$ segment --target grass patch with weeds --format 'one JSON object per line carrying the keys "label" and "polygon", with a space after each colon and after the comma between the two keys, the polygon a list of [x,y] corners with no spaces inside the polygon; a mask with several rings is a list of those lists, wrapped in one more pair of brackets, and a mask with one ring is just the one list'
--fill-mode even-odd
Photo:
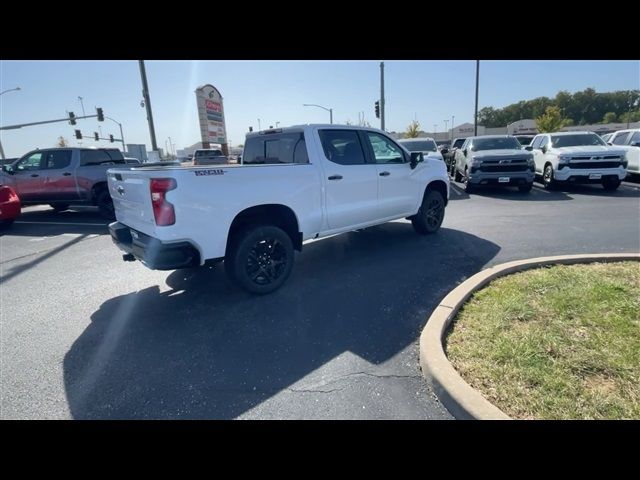
{"label": "grass patch with weeds", "polygon": [[513,418],[526,419],[640,419],[640,262],[620,262],[565,266],[561,265],[524,271],[494,280],[489,286],[475,293],[459,312],[446,338],[446,349],[449,360],[466,382],[478,390],[491,402]]}

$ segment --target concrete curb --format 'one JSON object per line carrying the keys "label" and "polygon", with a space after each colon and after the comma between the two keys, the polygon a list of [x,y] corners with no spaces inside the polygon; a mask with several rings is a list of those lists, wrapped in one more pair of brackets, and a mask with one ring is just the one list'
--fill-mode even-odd
{"label": "concrete curb", "polygon": [[449,293],[436,308],[428,320],[420,336],[420,363],[423,375],[432,386],[441,402],[456,419],[507,420],[511,418],[488,401],[476,390],[464,381],[447,359],[444,349],[443,341],[448,328],[459,309],[475,291],[483,287],[496,278],[512,273],[551,264],[569,264],[603,262],[616,262],[630,260],[640,261],[640,252],[631,254],[589,254],[542,257],[505,263],[484,270],[472,276]]}

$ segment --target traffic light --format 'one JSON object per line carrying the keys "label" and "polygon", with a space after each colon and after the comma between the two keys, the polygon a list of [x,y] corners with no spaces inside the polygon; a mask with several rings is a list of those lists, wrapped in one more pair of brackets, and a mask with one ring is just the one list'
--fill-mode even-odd
{"label": "traffic light", "polygon": [[377,101],[375,103],[375,112],[376,118],[380,118],[380,103],[381,102]]}
{"label": "traffic light", "polygon": [[98,132],[94,132],[94,137],[95,141],[99,141],[99,136]]}
{"label": "traffic light", "polygon": [[110,134],[109,137],[111,143],[115,142],[114,141],[114,138],[112,134]]}
{"label": "traffic light", "polygon": [[76,121],[74,112],[69,112],[69,119],[70,125],[76,125]]}
{"label": "traffic light", "polygon": [[83,138],[82,135],[81,130],[76,129],[75,132],[75,136],[77,139],[81,139]]}
{"label": "traffic light", "polygon": [[100,121],[104,121],[103,109],[98,107],[96,108],[97,114],[97,120]]}

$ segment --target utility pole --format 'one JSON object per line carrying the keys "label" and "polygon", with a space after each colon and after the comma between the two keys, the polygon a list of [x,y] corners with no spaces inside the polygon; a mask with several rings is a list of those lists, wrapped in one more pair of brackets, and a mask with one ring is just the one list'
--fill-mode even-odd
{"label": "utility pole", "polygon": [[477,60],[476,63],[476,80],[475,101],[475,105],[474,126],[474,136],[477,136],[477,125],[478,103],[479,81],[479,60]]}
{"label": "utility pole", "polygon": [[445,126],[445,137],[446,139],[446,134],[448,131],[448,124],[449,120],[447,119],[444,120]]}
{"label": "utility pole", "polygon": [[380,112],[381,126],[381,130],[385,131],[385,108],[384,85],[384,62],[380,62],[380,71],[381,79],[380,84],[381,88],[380,99]]}
{"label": "utility pole", "polygon": [[434,138],[435,140],[436,134],[437,124],[433,124],[434,128],[433,130]]}
{"label": "utility pole", "polygon": [[152,146],[152,151],[158,151],[152,114],[150,99],[147,80],[145,67],[143,60],[139,60],[139,64],[141,77],[143,86],[143,96],[146,108]]}

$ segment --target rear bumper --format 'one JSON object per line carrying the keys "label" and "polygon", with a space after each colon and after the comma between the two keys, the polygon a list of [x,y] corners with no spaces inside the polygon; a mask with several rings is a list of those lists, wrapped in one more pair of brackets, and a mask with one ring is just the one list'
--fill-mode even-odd
{"label": "rear bumper", "polygon": [[200,266],[200,256],[198,251],[190,242],[164,243],[158,239],[137,231],[119,222],[112,222],[108,227],[113,241],[120,250],[132,255],[150,269],[159,270],[173,270],[181,268]]}

